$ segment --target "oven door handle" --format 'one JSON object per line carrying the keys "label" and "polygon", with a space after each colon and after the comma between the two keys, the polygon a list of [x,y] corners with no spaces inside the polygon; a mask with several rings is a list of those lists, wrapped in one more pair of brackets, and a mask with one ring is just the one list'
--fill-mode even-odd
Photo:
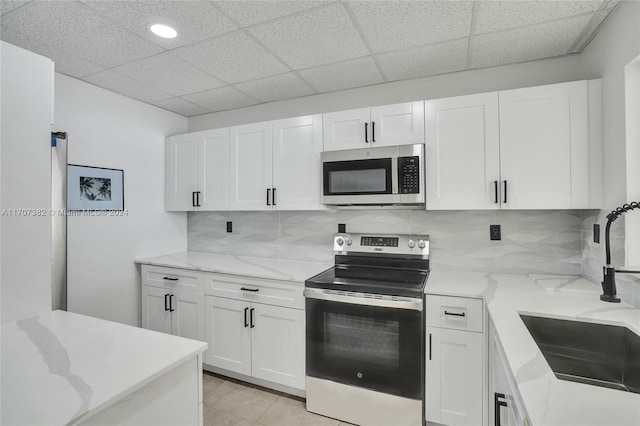
{"label": "oven door handle", "polygon": [[329,301],[343,303],[372,306],[377,307],[383,307],[421,311],[423,310],[423,300],[416,298],[407,298],[404,300],[397,300],[377,299],[365,297],[353,296],[348,296],[336,294],[326,293],[321,290],[305,289],[303,294],[306,298]]}

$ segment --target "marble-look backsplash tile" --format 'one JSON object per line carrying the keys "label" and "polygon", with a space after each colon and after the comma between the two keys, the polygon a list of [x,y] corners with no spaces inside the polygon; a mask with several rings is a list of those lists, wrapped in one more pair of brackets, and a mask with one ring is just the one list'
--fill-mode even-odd
{"label": "marble-look backsplash tile", "polygon": [[[460,269],[487,272],[580,274],[583,260],[581,211],[451,211],[397,210],[324,210],[318,211],[257,212],[193,212],[188,214],[188,249],[194,251],[297,260],[333,262],[332,238],[340,223],[345,223],[349,232],[428,234],[431,238],[431,269]],[[502,241],[492,241],[488,238],[490,224],[502,224]],[[226,233],[226,221],[233,221],[233,233]]]}

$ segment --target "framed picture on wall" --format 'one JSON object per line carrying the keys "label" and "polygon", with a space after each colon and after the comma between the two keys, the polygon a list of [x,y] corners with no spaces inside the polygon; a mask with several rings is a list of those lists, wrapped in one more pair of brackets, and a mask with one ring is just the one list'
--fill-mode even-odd
{"label": "framed picture on wall", "polygon": [[102,168],[69,164],[67,167],[67,210],[73,211],[90,210],[99,210],[120,211],[124,210],[124,187],[123,170],[119,169]]}

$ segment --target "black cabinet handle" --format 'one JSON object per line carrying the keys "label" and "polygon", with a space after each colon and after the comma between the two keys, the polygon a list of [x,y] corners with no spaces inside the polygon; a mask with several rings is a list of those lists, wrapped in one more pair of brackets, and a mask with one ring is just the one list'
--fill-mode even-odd
{"label": "black cabinet handle", "polygon": [[164,297],[164,309],[165,311],[169,311],[170,309],[168,305],[169,305],[169,301],[168,300],[170,295],[169,294],[165,294]]}
{"label": "black cabinet handle", "polygon": [[276,206],[276,188],[272,188],[272,202],[273,206]]}
{"label": "black cabinet handle", "polygon": [[192,192],[192,205],[193,207],[197,207],[196,202],[196,192],[194,192],[196,191]]}
{"label": "black cabinet handle", "polygon": [[259,292],[259,289],[252,289],[244,287],[241,287],[241,291],[258,292]]}
{"label": "black cabinet handle", "polygon": [[266,191],[267,193],[266,198],[266,202],[267,206],[268,206],[272,205],[270,203],[270,195],[271,189],[269,188],[268,187]]}
{"label": "black cabinet handle", "polygon": [[176,309],[173,308],[173,299],[174,295],[172,293],[169,297],[169,311],[172,312]]}
{"label": "black cabinet handle", "polygon": [[375,122],[372,121],[371,123],[372,127],[372,143],[375,143]]}
{"label": "black cabinet handle", "polygon": [[507,204],[507,180],[504,180],[504,199],[503,203]]}
{"label": "black cabinet handle", "polygon": [[430,332],[429,337],[429,360],[432,360],[432,335]]}
{"label": "black cabinet handle", "polygon": [[494,203],[497,204],[499,203],[498,190],[498,182],[496,179],[494,182],[494,195],[495,193]]}
{"label": "black cabinet handle", "polygon": [[365,143],[366,143],[370,142],[368,140],[368,123],[365,122],[364,124],[365,134]]}
{"label": "black cabinet handle", "polygon": [[254,320],[254,308],[251,308],[250,311],[250,328],[254,328],[255,327]]}
{"label": "black cabinet handle", "polygon": [[171,278],[166,276],[162,278],[164,279],[162,280],[177,281],[179,280],[179,278]]}
{"label": "black cabinet handle", "polygon": [[445,310],[444,313],[445,315],[461,317],[465,317],[466,315],[467,314],[463,312],[461,313],[449,312]]}
{"label": "black cabinet handle", "polygon": [[503,407],[507,407],[507,403],[508,402],[504,401],[499,400],[505,398],[505,395],[501,393],[494,393],[494,426],[501,426],[500,409],[501,405]]}
{"label": "black cabinet handle", "polygon": [[200,196],[201,192],[200,191],[196,191],[196,207],[201,207],[200,200]]}
{"label": "black cabinet handle", "polygon": [[247,306],[244,310],[244,326],[245,328],[249,326],[248,322],[247,315],[249,309]]}

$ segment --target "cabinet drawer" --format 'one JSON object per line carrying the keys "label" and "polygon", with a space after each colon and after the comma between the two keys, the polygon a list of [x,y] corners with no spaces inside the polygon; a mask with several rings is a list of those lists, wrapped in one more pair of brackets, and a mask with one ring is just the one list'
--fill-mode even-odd
{"label": "cabinet drawer", "polygon": [[147,285],[184,291],[198,292],[203,293],[203,287],[202,272],[174,268],[153,266],[147,265],[142,265],[142,285]]}
{"label": "cabinet drawer", "polygon": [[295,283],[281,282],[257,278],[220,274],[205,274],[205,293],[210,295],[278,306],[289,307],[300,309],[304,309],[303,283]]}
{"label": "cabinet drawer", "polygon": [[483,313],[483,300],[473,298],[431,295],[426,295],[426,308],[427,326],[471,331],[478,332],[483,332],[484,328]]}

